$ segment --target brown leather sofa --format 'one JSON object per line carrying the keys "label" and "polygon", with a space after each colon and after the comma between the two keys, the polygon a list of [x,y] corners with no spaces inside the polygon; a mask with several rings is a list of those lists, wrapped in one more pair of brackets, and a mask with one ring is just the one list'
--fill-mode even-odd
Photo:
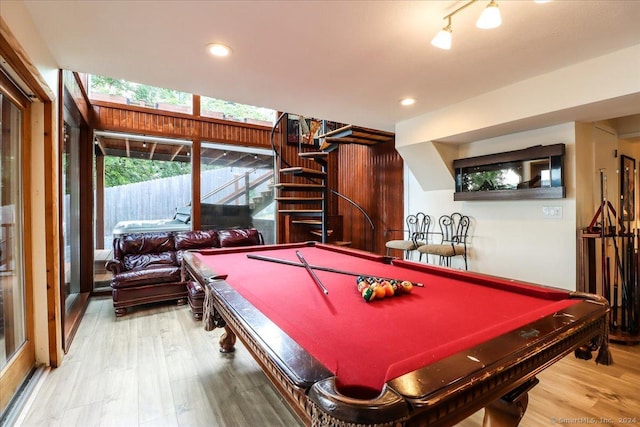
{"label": "brown leather sofa", "polygon": [[[180,304],[185,304],[189,300],[192,310],[196,307],[200,298],[200,316],[202,312],[202,300],[204,293],[195,292],[190,298],[186,280],[182,279],[181,270],[182,256],[185,251],[194,249],[257,245],[264,244],[262,235],[255,229],[224,229],[222,230],[204,230],[124,234],[114,239],[113,246],[113,259],[106,262],[106,268],[114,274],[110,284],[116,317],[124,315],[128,307],[154,302],[175,300]],[[198,317],[194,310],[194,316]]]}

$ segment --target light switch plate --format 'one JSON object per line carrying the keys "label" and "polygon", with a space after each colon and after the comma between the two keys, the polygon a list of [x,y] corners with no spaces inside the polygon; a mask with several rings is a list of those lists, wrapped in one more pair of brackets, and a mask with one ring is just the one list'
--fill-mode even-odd
{"label": "light switch plate", "polygon": [[556,206],[545,206],[542,208],[543,216],[546,218],[553,218],[557,219],[562,218],[562,207]]}

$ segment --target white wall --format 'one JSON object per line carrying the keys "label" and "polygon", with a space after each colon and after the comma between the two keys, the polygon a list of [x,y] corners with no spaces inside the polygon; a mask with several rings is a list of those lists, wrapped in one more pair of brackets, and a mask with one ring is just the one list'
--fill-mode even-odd
{"label": "white wall", "polygon": [[[457,211],[470,216],[472,221],[469,257],[469,270],[574,290],[576,289],[576,235],[574,151],[575,129],[573,122],[551,127],[513,134],[458,146],[459,158],[470,157],[520,149],[536,145],[566,144],[567,153],[565,160],[565,178],[567,190],[567,199],[512,201],[471,201],[453,202],[454,182],[452,177],[448,190],[424,191],[409,169],[405,167],[405,210],[406,214],[422,211],[437,219],[440,215]],[[555,219],[545,218],[542,211],[545,206],[562,207],[562,218]],[[462,260],[458,257],[452,262],[452,267],[463,268]],[[434,258],[429,263],[438,262]]]}

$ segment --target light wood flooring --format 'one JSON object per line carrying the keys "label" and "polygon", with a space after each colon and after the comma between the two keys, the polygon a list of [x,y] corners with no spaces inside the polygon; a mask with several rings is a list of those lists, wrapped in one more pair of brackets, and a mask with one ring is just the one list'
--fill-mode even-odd
{"label": "light wood flooring", "polygon": [[[50,370],[39,383],[18,421],[19,426],[59,426],[63,427],[114,426],[299,426],[298,422],[274,390],[258,366],[239,342],[235,354],[225,356],[218,352],[219,330],[207,332],[193,319],[188,305],[159,304],[137,309],[120,318],[115,318],[110,298],[92,299],[69,352],[59,368]],[[640,425],[640,346],[613,346],[612,351],[615,362],[612,366],[596,365],[594,361],[576,360],[572,354],[539,375],[540,383],[530,393],[529,407],[521,425],[534,427],[558,425],[584,426],[589,425]],[[460,423],[460,427],[478,426],[482,424],[482,411]]]}

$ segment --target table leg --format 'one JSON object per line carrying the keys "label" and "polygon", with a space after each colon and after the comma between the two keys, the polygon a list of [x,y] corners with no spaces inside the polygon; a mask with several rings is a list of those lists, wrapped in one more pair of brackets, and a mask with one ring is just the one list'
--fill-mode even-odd
{"label": "table leg", "polygon": [[483,425],[485,427],[517,427],[520,421],[524,415],[528,405],[528,391],[534,387],[539,381],[535,376],[528,380],[504,396],[485,407],[485,411]]}
{"label": "table leg", "polygon": [[520,421],[524,415],[528,404],[528,393],[524,393],[516,400],[512,402],[509,402],[503,399],[496,400],[485,408],[483,427],[514,427],[518,426]]}
{"label": "table leg", "polygon": [[220,352],[225,353],[230,353],[235,351],[234,347],[236,340],[236,335],[229,327],[225,325],[224,327],[225,331],[221,336],[219,343],[220,343]]}

